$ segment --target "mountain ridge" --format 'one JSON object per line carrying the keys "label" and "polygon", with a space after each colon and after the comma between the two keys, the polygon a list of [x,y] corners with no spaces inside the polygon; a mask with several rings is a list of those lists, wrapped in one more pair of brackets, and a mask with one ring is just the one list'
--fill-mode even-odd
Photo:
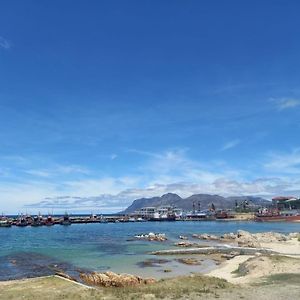
{"label": "mountain ridge", "polygon": [[140,198],[133,201],[131,205],[121,212],[119,213],[126,214],[132,213],[139,209],[143,207],[150,207],[171,206],[185,210],[192,210],[194,204],[198,210],[198,203],[200,203],[200,209],[208,209],[213,202],[217,209],[229,209],[235,207],[236,202],[240,203],[246,200],[247,201],[256,205],[263,205],[270,204],[270,201],[265,199],[261,197],[251,196],[235,196],[225,197],[215,194],[194,194],[186,198],[183,198],[178,195],[174,193],[169,193],[159,196],[148,198]]}

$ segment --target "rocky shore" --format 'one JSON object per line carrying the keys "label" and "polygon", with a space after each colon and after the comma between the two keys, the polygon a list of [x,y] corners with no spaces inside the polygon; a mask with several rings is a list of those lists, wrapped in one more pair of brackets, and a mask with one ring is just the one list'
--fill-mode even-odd
{"label": "rocky shore", "polygon": [[152,284],[156,282],[156,280],[152,278],[143,279],[141,277],[129,274],[119,274],[112,272],[108,272],[102,273],[94,272],[92,273],[84,273],[80,274],[80,277],[83,282],[89,285],[105,287],[120,287],[135,286],[145,284]]}

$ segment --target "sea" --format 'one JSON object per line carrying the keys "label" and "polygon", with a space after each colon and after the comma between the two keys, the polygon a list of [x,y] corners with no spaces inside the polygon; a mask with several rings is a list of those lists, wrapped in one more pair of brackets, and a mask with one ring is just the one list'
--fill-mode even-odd
{"label": "sea", "polygon": [[[100,272],[111,271],[119,273],[128,273],[148,277],[160,278],[192,273],[204,273],[216,267],[215,261],[208,259],[203,259],[200,265],[188,266],[179,262],[176,256],[159,257],[149,254],[152,251],[175,248],[174,243],[179,241],[179,235],[187,236],[190,241],[201,242],[192,238],[192,234],[199,234],[203,233],[216,234],[235,232],[240,229],[248,231],[253,233],[271,231],[283,233],[300,232],[300,223],[284,223],[280,222],[262,223],[244,221],[208,221],[204,222],[190,221],[177,221],[175,222],[108,223],[74,224],[67,226],[57,225],[49,227],[45,226],[39,227],[22,227],[0,228],[0,280],[8,280],[50,275],[59,272],[64,272],[76,278],[83,272],[99,271]],[[144,234],[150,232],[166,234],[168,240],[163,242],[147,241],[134,239],[135,235]]]}

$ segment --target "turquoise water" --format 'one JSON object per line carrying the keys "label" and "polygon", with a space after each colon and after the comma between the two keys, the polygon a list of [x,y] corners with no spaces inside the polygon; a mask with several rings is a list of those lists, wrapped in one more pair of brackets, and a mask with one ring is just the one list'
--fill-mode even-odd
{"label": "turquoise water", "polygon": [[[195,233],[207,233],[220,234],[228,232],[234,232],[241,229],[253,232],[274,231],[283,233],[300,231],[300,223],[270,223],[209,221],[211,222],[156,222],[134,223],[80,224],[74,224],[70,226],[34,227],[19,228],[21,227],[0,228],[0,280],[51,274],[58,268],[74,275],[80,269],[101,271],[109,269],[116,272],[129,272],[160,277],[163,268],[171,267],[176,271],[184,272],[185,266],[179,265],[173,260],[160,268],[140,268],[138,263],[146,259],[154,258],[147,253],[156,250],[172,248],[174,241],[178,240],[178,235],[185,235],[190,236]],[[165,233],[168,238],[168,242],[129,241],[134,235],[150,232]],[[203,264],[202,270],[210,266]],[[195,271],[200,271],[199,267],[195,267]]]}

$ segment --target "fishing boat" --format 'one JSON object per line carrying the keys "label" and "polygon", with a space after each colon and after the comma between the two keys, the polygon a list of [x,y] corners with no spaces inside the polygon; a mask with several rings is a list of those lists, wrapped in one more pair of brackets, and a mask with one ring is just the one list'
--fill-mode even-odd
{"label": "fishing boat", "polygon": [[22,214],[18,219],[16,223],[16,226],[21,227],[25,227],[29,225],[27,220],[26,217],[25,218]]}
{"label": "fishing boat", "polygon": [[44,225],[43,219],[41,215],[40,214],[38,215],[34,217],[33,216],[33,220],[30,225],[33,227],[38,227]]}
{"label": "fishing boat", "polygon": [[0,220],[0,227],[11,227],[12,225],[9,219],[5,217],[1,217]]}
{"label": "fishing boat", "polygon": [[300,222],[300,211],[296,210],[283,211],[275,210],[264,210],[264,211],[257,213],[254,220],[258,222]]}
{"label": "fishing boat", "polygon": [[170,214],[168,213],[164,214],[160,214],[156,212],[157,213],[154,213],[152,217],[149,218],[149,221],[160,221],[158,222],[165,221],[175,221],[176,219],[176,218],[175,214]]}
{"label": "fishing boat", "polygon": [[51,215],[48,215],[47,220],[46,218],[45,225],[48,226],[53,226],[54,225],[54,221]]}
{"label": "fishing boat", "polygon": [[71,225],[71,221],[68,214],[66,212],[63,218],[60,223],[61,225],[65,225],[66,226]]}
{"label": "fishing boat", "polygon": [[272,206],[268,208],[264,208],[259,210],[259,212],[255,216],[255,221],[260,222],[300,222],[300,199],[292,196],[281,196],[272,198]]}

